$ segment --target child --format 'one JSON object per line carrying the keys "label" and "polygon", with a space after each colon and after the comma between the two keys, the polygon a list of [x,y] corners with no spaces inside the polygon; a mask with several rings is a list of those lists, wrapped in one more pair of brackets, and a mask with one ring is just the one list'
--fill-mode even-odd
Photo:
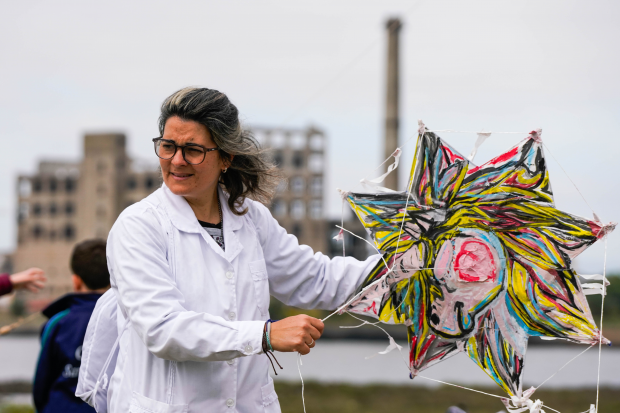
{"label": "child", "polygon": [[49,305],[42,313],[50,319],[43,326],[41,336],[41,350],[35,376],[33,390],[34,403],[38,413],[65,412],[94,412],[94,409],[75,396],[81,360],[82,345],[89,320],[98,298],[109,288],[110,280],[106,259],[106,242],[102,240],[88,240],[75,245],[71,259],[72,278],[74,293],[68,294]]}

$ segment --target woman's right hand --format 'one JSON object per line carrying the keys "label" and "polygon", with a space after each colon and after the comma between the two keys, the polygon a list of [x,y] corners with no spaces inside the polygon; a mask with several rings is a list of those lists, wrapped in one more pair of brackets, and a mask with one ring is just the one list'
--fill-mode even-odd
{"label": "woman's right hand", "polygon": [[298,352],[303,355],[308,354],[315,345],[316,340],[320,338],[323,332],[324,325],[321,320],[305,315],[297,315],[280,320],[271,324],[270,342],[274,350],[282,352]]}

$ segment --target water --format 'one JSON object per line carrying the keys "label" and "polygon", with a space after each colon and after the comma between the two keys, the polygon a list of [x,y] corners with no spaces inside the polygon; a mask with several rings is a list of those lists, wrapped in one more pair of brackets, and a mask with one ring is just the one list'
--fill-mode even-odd
{"label": "water", "polygon": [[0,337],[0,382],[23,381],[31,381],[34,375],[40,347],[39,337],[35,335],[19,336],[15,335],[13,336],[6,336]]}
{"label": "water", "polygon": [[[376,355],[377,352],[384,350],[388,343],[383,341],[321,340],[309,355],[303,356],[301,369],[304,380],[331,383],[337,382],[362,385],[371,383],[416,385],[421,386],[435,386],[439,384],[419,377],[414,380],[408,379],[408,371],[402,357],[406,357],[406,345],[399,343],[404,346],[402,354],[395,350],[385,355]],[[35,370],[39,347],[38,336],[8,336],[0,338],[0,382],[21,381],[31,381]],[[528,387],[532,385],[537,386],[568,361],[587,347],[580,345],[562,345],[560,346],[531,346],[528,350],[525,366],[524,384]],[[463,354],[459,354],[423,372],[424,376],[451,383],[457,383],[469,386],[495,386],[490,378],[469,359]],[[598,347],[594,347],[570,364],[543,386],[547,388],[579,388],[596,386],[598,357]],[[604,347],[602,351],[601,386],[620,388],[620,350],[614,348]],[[279,370],[276,380],[299,381],[296,353],[277,353],[277,357],[285,370]],[[365,358],[374,355],[370,360]],[[498,387],[497,395],[501,393]]]}

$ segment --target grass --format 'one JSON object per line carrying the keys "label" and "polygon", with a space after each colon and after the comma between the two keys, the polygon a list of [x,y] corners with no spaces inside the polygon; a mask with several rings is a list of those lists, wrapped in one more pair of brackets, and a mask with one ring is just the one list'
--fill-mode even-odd
{"label": "grass", "polygon": [[[445,413],[449,406],[458,406],[465,409],[467,413],[496,413],[506,409],[499,399],[456,388],[446,386],[434,388],[383,385],[357,386],[338,384],[322,384],[311,382],[305,384],[306,413]],[[534,399],[540,399],[550,407],[564,413],[576,413],[586,411],[595,399],[596,393],[595,389],[555,390],[542,390],[535,392]],[[297,383],[276,382],[275,385],[283,413],[302,413],[301,385]],[[613,413],[620,412],[620,390],[612,389],[601,389],[599,413]],[[34,413],[33,406],[9,404],[0,406],[0,413]],[[495,394],[501,394],[498,388],[480,388],[480,390]],[[548,409],[544,409],[548,413],[554,413]]]}
{"label": "grass", "polygon": [[[307,413],[368,413],[375,412],[384,413],[393,412],[404,413],[408,412],[421,413],[445,413],[449,406],[458,406],[465,409],[467,413],[496,413],[506,409],[499,399],[456,388],[445,386],[431,389],[420,387],[379,385],[367,386],[358,386],[331,384],[306,383],[305,396]],[[586,411],[595,400],[596,390],[592,389],[582,390],[542,390],[535,392],[534,399],[540,399],[550,407],[565,413],[576,413]],[[303,412],[300,384],[277,382],[275,386],[278,394],[283,413],[296,413]],[[601,389],[599,413],[613,413],[620,412],[620,390],[610,389]],[[501,394],[495,387],[490,389],[479,389],[494,394]]]}
{"label": "grass", "polygon": [[0,406],[0,413],[34,413],[35,411],[33,407],[28,405],[23,405],[7,404],[9,405],[4,405]]}

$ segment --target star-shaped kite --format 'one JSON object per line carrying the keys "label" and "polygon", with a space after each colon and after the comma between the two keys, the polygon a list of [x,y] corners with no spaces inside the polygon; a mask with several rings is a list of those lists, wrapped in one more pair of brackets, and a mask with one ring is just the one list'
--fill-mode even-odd
{"label": "star-shaped kite", "polygon": [[409,366],[413,377],[423,370],[462,350],[511,396],[522,397],[522,376],[528,336],[542,336],[567,339],[581,344],[608,343],[601,335],[593,319],[577,275],[571,267],[571,260],[614,227],[561,212],[555,208],[539,132],[533,132],[518,145],[481,166],[475,166],[432,132],[425,131],[419,137],[407,192],[385,192],[377,194],[349,194],[347,199],[383,256],[359,290],[357,298],[342,310],[375,317],[383,322],[407,325],[410,349]]}

